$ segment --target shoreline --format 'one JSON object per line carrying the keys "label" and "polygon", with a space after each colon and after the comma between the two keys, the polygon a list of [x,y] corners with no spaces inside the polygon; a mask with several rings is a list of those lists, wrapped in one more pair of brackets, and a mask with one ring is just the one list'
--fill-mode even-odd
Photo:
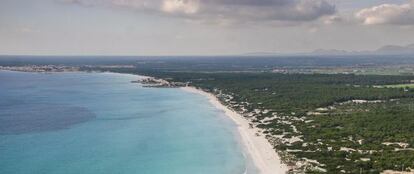
{"label": "shoreline", "polygon": [[[249,156],[254,165],[260,174],[284,174],[288,172],[288,168],[286,164],[283,164],[279,156],[273,148],[269,141],[262,135],[258,136],[256,134],[260,129],[250,127],[250,122],[238,113],[230,109],[226,106],[221,103],[216,96],[212,94],[196,88],[191,86],[184,87],[176,87],[187,92],[194,93],[206,97],[210,103],[217,109],[221,111],[235,123],[237,127],[237,131],[240,137],[241,142]],[[112,72],[91,72],[94,73],[105,73],[125,75],[130,75],[138,77],[139,79],[144,78],[148,78],[152,76],[148,76],[135,74]],[[43,72],[29,72],[25,71],[5,70],[0,70],[1,71],[7,71],[29,73],[45,73]],[[82,71],[68,71],[68,73],[76,72],[80,72],[89,73]],[[50,72],[53,73],[63,73],[61,72]]]}
{"label": "shoreline", "polygon": [[268,141],[263,135],[257,136],[256,134],[259,128],[250,128],[249,124],[250,122],[241,116],[241,115],[225,106],[212,94],[201,90],[194,87],[181,87],[182,90],[193,93],[201,95],[206,97],[213,106],[220,110],[233,121],[237,126],[237,130],[240,136],[241,141],[254,164],[260,174],[285,174],[288,170],[287,165],[283,164],[279,156]]}

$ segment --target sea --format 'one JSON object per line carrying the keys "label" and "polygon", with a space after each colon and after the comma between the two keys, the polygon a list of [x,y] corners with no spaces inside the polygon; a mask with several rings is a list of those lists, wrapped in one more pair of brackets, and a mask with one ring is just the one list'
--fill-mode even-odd
{"label": "sea", "polygon": [[212,106],[206,97],[176,88],[146,88],[139,84],[130,82],[142,78],[134,75],[111,73],[87,73],[81,72],[39,73],[0,71],[0,174],[7,174],[242,174],[246,173],[253,174],[258,172],[247,155],[238,135],[236,125],[221,111]]}

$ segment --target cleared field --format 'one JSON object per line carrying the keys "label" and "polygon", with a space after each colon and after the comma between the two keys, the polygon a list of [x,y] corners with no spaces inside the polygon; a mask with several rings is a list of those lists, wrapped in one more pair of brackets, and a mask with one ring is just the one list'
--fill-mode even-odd
{"label": "cleared field", "polygon": [[414,84],[397,84],[393,85],[384,85],[384,87],[391,88],[414,88]]}

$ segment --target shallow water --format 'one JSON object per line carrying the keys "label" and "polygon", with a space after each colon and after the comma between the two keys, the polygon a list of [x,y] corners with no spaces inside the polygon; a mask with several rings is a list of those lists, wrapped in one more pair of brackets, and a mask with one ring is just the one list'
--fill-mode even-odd
{"label": "shallow water", "polygon": [[135,83],[130,83],[131,80],[136,80],[137,76],[108,73],[28,73],[4,71],[0,71],[0,173],[15,174],[37,173],[42,174],[86,174],[90,173],[127,174],[137,173],[142,174],[183,174],[187,173],[192,174],[235,174],[244,173],[247,165],[248,173],[256,173],[249,160],[244,158],[244,150],[238,139],[235,125],[225,116],[211,105],[205,97],[178,89],[144,88]]}

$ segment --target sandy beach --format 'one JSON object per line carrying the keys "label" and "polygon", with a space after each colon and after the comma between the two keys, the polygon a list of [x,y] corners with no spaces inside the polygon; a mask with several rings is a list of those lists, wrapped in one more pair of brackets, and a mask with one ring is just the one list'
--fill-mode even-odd
{"label": "sandy beach", "polygon": [[253,161],[253,162],[261,174],[285,174],[288,170],[286,165],[281,162],[280,158],[266,138],[262,135],[258,136],[256,134],[258,130],[257,128],[250,128],[249,121],[242,117],[241,115],[234,111],[221,104],[217,97],[212,94],[197,89],[193,87],[182,87],[183,90],[205,96],[209,99],[210,103],[220,110],[221,110],[237,124],[238,129],[242,142]]}

